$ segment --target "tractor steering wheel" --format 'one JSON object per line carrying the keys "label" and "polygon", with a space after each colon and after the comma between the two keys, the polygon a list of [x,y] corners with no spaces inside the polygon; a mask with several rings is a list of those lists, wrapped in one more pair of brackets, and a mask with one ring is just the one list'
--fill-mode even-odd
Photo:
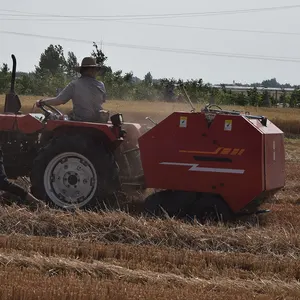
{"label": "tractor steering wheel", "polygon": [[[48,104],[41,102],[40,103],[39,109],[40,107],[45,113],[45,118],[47,119],[50,117],[48,116],[53,116],[53,111],[56,115],[60,116],[64,116],[64,114],[60,111],[54,107]],[[46,107],[48,108],[52,111],[50,111],[44,108]]]}

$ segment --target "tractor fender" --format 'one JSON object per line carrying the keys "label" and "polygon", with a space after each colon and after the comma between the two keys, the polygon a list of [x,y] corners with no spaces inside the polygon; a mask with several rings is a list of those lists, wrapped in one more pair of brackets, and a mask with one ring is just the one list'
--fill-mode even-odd
{"label": "tractor fender", "polygon": [[50,131],[54,131],[58,129],[63,128],[73,129],[78,132],[78,130],[93,130],[104,133],[110,141],[111,142],[113,142],[118,139],[116,135],[114,134],[112,130],[113,126],[109,124],[99,123],[80,122],[74,121],[52,120],[51,120],[47,122],[47,124],[44,130]]}
{"label": "tractor fender", "polygon": [[[61,125],[56,127],[51,130],[47,129],[43,132],[41,139],[41,143],[45,144],[49,142],[52,138],[57,137],[64,134],[73,135],[81,135],[84,137],[91,137],[95,141],[103,144],[111,150],[113,150],[119,147],[123,140],[122,138],[117,138],[110,130],[109,126],[93,127],[94,126],[86,127],[65,125]],[[106,128],[103,131],[102,128]]]}

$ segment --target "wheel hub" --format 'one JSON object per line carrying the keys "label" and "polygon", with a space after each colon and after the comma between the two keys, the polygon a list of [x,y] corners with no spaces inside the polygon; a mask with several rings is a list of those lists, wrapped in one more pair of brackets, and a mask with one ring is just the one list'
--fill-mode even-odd
{"label": "wheel hub", "polygon": [[[79,174],[75,172],[66,172],[63,179],[63,184],[67,187],[74,186],[72,187],[77,187],[77,185],[80,181],[80,174]],[[87,180],[85,179],[84,179],[85,181]]]}
{"label": "wheel hub", "polygon": [[74,186],[75,185],[77,184],[78,180],[76,175],[78,174],[75,175],[70,175],[68,179],[69,184]]}
{"label": "wheel hub", "polygon": [[73,205],[80,207],[88,203],[93,198],[97,188],[97,176],[96,171],[92,163],[84,156],[78,153],[62,153],[51,160],[46,168],[44,176],[44,183],[46,191],[50,199],[58,206],[63,207]]}

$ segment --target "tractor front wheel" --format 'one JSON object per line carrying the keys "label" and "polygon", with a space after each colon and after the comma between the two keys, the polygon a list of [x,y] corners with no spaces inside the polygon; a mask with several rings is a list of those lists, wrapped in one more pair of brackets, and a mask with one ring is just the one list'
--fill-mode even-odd
{"label": "tractor front wheel", "polygon": [[101,144],[93,142],[93,139],[80,136],[70,135],[64,135],[54,139],[45,147],[40,152],[33,165],[31,176],[32,192],[37,198],[44,199],[49,205],[60,208],[91,208],[102,203],[104,199],[113,193],[119,186],[117,165],[112,154],[104,148]]}

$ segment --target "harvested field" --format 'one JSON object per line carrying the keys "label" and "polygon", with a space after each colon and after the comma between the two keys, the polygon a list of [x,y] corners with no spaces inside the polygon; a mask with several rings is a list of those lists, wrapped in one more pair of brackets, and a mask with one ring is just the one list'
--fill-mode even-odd
{"label": "harvested field", "polygon": [[257,217],[252,217],[234,224],[189,224],[174,220],[156,220],[130,215],[124,212],[85,212],[79,211],[67,213],[57,210],[30,211],[26,207],[13,206],[0,206],[0,299],[201,299],[292,299],[300,299],[300,201],[299,194],[300,186],[298,182],[300,166],[300,140],[287,140],[287,181],[286,188],[278,194],[272,203],[267,203],[263,206],[271,209],[272,213]]}
{"label": "harvested field", "polygon": [[[131,215],[121,211],[105,212],[64,212],[59,210],[47,209],[32,211],[25,207],[14,205],[0,207],[0,299],[183,299],[284,299],[300,299],[300,185],[298,180],[300,171],[300,139],[286,139],[286,166],[287,180],[285,189],[279,192],[271,202],[264,204],[264,208],[271,208],[271,213],[257,217],[251,217],[234,224],[210,224],[186,223],[176,220],[147,219],[138,215]],[[186,104],[155,103],[145,102],[138,103],[113,100],[104,107],[113,112],[121,111],[128,120],[141,122],[148,114],[158,121],[175,109],[188,109]],[[254,113],[263,114],[279,122],[291,133],[297,133],[299,118],[297,110],[287,109],[267,109],[243,108]],[[22,97],[25,112],[29,111],[37,97]]]}

